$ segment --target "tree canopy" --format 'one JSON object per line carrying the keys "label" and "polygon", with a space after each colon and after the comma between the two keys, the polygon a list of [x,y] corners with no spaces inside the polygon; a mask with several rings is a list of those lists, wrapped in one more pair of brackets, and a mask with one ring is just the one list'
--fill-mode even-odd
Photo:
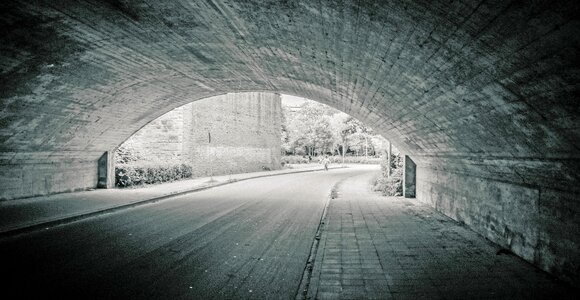
{"label": "tree canopy", "polygon": [[346,114],[321,103],[306,100],[302,105],[295,107],[284,106],[282,120],[282,150],[285,154],[306,155],[312,156],[321,154],[373,156],[377,155],[388,147],[388,141],[358,120]]}

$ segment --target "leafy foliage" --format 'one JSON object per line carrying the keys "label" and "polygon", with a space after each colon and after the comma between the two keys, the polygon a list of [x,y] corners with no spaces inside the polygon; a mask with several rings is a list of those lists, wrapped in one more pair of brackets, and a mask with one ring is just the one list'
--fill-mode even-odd
{"label": "leafy foliage", "polygon": [[384,155],[381,159],[381,174],[376,178],[373,189],[376,191],[380,191],[384,196],[403,196],[403,164],[400,154],[391,155],[391,173],[389,177],[388,170],[388,162],[387,155]]}
{"label": "leafy foliage", "polygon": [[[282,157],[282,165],[291,164],[299,164],[318,163],[318,159],[309,160],[309,158],[305,156],[292,155]],[[349,156],[344,158],[344,163],[350,164],[348,163],[372,164],[376,164],[380,163],[381,159],[372,157],[366,158],[363,156],[359,157],[353,156]],[[331,163],[342,163],[342,157],[337,155],[338,156],[330,156],[329,159]]]}
{"label": "leafy foliage", "polygon": [[115,185],[118,187],[123,187],[138,186],[146,184],[152,184],[164,182],[169,182],[192,177],[193,173],[193,169],[191,165],[185,164],[181,162],[176,158],[170,159],[152,159],[156,156],[146,152],[146,148],[139,151],[129,143],[121,145],[115,153]]}
{"label": "leafy foliage", "polygon": [[123,164],[132,163],[140,160],[144,158],[131,147],[125,146],[127,145],[123,144],[116,150],[115,155],[115,164]]}
{"label": "leafy foliage", "polygon": [[193,171],[192,166],[186,164],[164,165],[144,165],[124,164],[120,164],[115,167],[116,186],[123,187],[136,186],[146,184],[152,184],[173,181],[192,177]]}
{"label": "leafy foliage", "polygon": [[374,186],[374,191],[379,191],[385,196],[402,196],[403,192],[402,179],[402,169],[394,169],[390,177],[384,177],[384,175],[379,176],[376,180]]}
{"label": "leafy foliage", "polygon": [[387,143],[385,139],[356,119],[346,114],[322,104],[312,101],[306,101],[303,105],[293,110],[284,107],[282,120],[286,123],[282,125],[282,152],[288,154],[313,156],[323,154],[333,154],[345,156],[347,153],[368,156],[375,156],[382,150]]}
{"label": "leafy foliage", "polygon": [[331,151],[334,141],[334,137],[331,126],[331,121],[332,109],[326,106],[312,101],[308,101],[301,106],[298,111],[293,113],[286,109],[285,111],[286,115],[285,119],[287,123],[286,130],[282,132],[282,136],[286,136],[283,142],[283,150],[288,153],[314,155]]}

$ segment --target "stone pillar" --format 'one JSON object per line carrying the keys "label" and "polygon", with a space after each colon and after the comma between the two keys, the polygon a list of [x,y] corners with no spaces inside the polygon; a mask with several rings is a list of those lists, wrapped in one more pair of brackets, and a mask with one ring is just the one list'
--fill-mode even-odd
{"label": "stone pillar", "polygon": [[387,154],[387,177],[391,177],[391,165],[392,145],[389,139],[388,144],[389,144]]}
{"label": "stone pillar", "polygon": [[194,145],[193,140],[193,135],[192,131],[194,130],[193,121],[193,103],[188,103],[190,104],[185,105],[183,109],[183,116],[182,139],[181,161],[189,165],[193,164],[192,163],[192,158]]}
{"label": "stone pillar", "polygon": [[405,155],[404,160],[404,165],[403,188],[403,196],[406,198],[415,198],[416,192],[416,165],[409,156]]}
{"label": "stone pillar", "polygon": [[107,151],[98,159],[98,177],[97,188],[103,188],[107,189],[109,188],[113,188],[115,184],[114,161],[114,151]]}

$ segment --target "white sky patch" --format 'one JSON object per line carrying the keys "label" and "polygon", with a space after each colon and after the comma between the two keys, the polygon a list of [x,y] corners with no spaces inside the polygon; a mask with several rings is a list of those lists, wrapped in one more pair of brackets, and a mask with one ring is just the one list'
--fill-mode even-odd
{"label": "white sky patch", "polygon": [[308,101],[308,99],[303,98],[290,95],[282,94],[281,95],[281,101],[283,106],[290,106],[294,107],[302,105],[305,101]]}

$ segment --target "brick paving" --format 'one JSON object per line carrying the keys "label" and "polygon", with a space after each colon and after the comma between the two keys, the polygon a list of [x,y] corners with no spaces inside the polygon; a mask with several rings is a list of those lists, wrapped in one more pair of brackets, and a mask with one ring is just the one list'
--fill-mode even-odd
{"label": "brick paving", "polygon": [[340,184],[338,197],[330,200],[327,215],[323,221],[320,245],[316,255],[307,297],[313,299],[556,299],[571,298],[572,288],[517,257],[507,254],[497,254],[499,247],[464,226],[450,219],[417,200],[398,197],[383,197],[369,190],[371,176],[365,175],[352,178]]}

